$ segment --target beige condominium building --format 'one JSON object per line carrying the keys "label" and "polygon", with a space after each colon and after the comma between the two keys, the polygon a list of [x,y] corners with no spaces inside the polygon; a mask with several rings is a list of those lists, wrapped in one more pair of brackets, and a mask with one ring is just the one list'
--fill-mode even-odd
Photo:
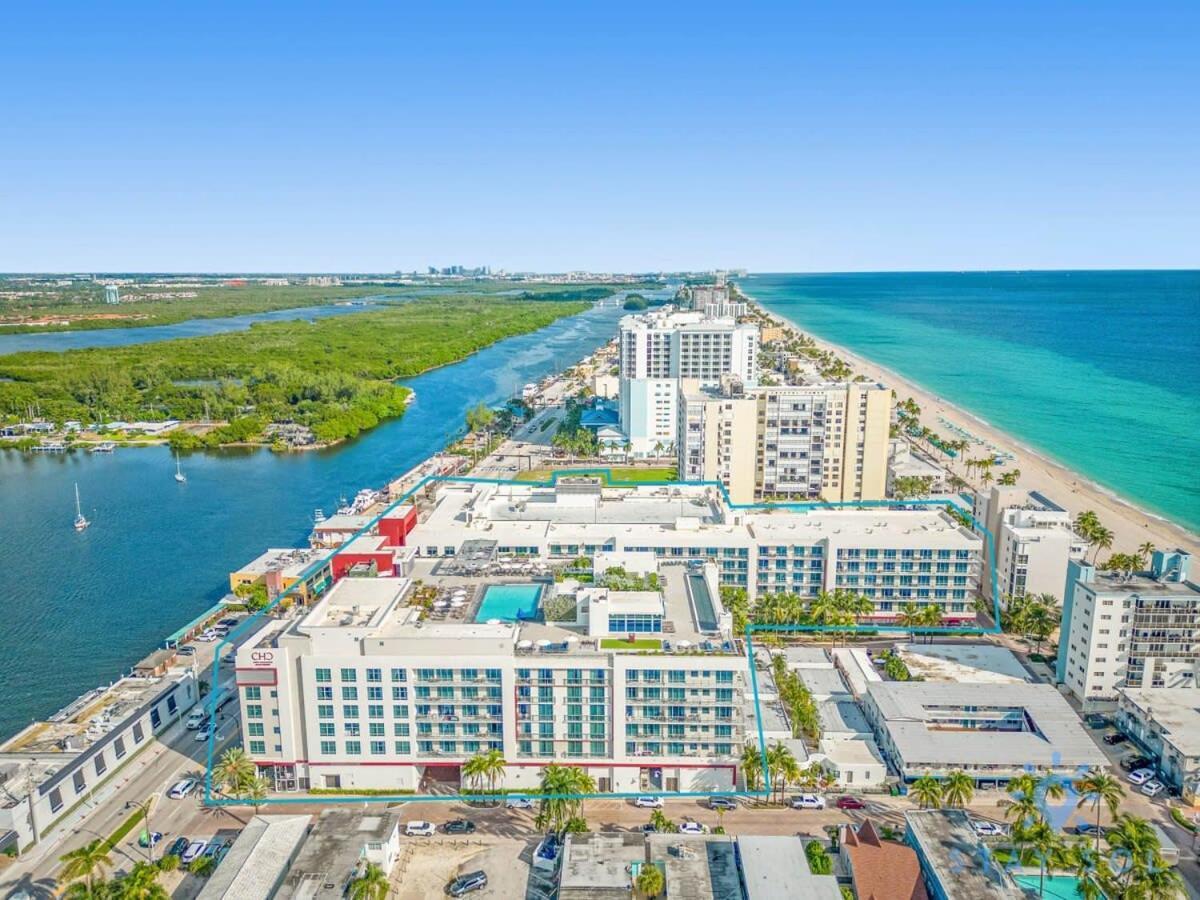
{"label": "beige condominium building", "polygon": [[884,499],[885,495],[892,397],[890,390],[876,383],[846,383],[745,387],[733,377],[725,377],[718,387],[707,387],[695,380],[680,381],[676,452],[680,479],[692,481],[718,481],[726,487],[734,504],[766,499],[847,501]]}

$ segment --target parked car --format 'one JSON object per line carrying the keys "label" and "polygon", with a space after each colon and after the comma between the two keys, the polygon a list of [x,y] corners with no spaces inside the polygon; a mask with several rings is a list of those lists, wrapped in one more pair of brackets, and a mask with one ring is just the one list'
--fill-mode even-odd
{"label": "parked car", "polygon": [[657,833],[657,829],[655,825],[651,823],[647,823],[641,827],[641,831],[646,834]]}
{"label": "parked car", "polygon": [[436,831],[435,825],[427,821],[413,821],[405,824],[405,832],[406,836],[433,836]]}
{"label": "parked car", "polygon": [[707,825],[691,820],[687,820],[679,824],[678,829],[680,834],[697,835],[707,834],[709,830]]}
{"label": "parked car", "polygon": [[734,799],[727,797],[717,796],[715,797],[710,797],[708,801],[708,807],[712,810],[724,810],[728,811],[738,809],[738,804]]}
{"label": "parked car", "polygon": [[190,645],[184,645],[177,648],[177,654],[184,656],[193,656],[196,652],[196,648]]}
{"label": "parked car", "polygon": [[634,799],[634,805],[639,808],[662,809],[664,805],[663,798],[651,796],[640,796]]}
{"label": "parked car", "polygon": [[1154,778],[1155,772],[1152,768],[1142,768],[1132,772],[1127,776],[1127,780],[1134,785],[1142,785],[1150,781]]}
{"label": "parked car", "polygon": [[187,848],[181,856],[181,863],[186,866],[202,855],[209,842],[202,840],[197,840],[190,843]]}
{"label": "parked car", "polygon": [[215,631],[211,630],[208,630],[197,636],[196,640],[203,642],[212,642],[217,639],[217,635]]}
{"label": "parked car", "polygon": [[1141,793],[1149,797],[1154,797],[1165,790],[1165,786],[1162,782],[1155,780],[1151,780],[1142,785],[1140,789]]}
{"label": "parked car", "polygon": [[[210,734],[216,730],[212,723],[210,722],[201,726],[197,731],[194,740],[197,742],[202,742],[208,740]],[[223,738],[219,733],[215,735],[218,742]]]}
{"label": "parked car", "polygon": [[488,884],[488,879],[485,871],[477,871],[456,877],[446,888],[446,892],[449,896],[458,897],[485,888]]}
{"label": "parked car", "polygon": [[458,819],[446,823],[442,826],[445,834],[469,834],[475,832],[475,827],[474,823],[468,820]]}
{"label": "parked car", "polygon": [[150,833],[142,832],[138,839],[138,845],[144,848],[153,847],[160,843],[163,838],[163,833],[155,831]]}
{"label": "parked car", "polygon": [[1094,837],[1100,830],[1096,824],[1084,821],[1080,821],[1076,825],[1074,830],[1076,835],[1083,836],[1090,836]]}
{"label": "parked car", "polygon": [[167,855],[171,855],[181,857],[188,847],[190,843],[189,838],[181,836],[174,841],[167,850]]}
{"label": "parked car", "polygon": [[1119,765],[1126,771],[1135,771],[1139,769],[1147,768],[1153,766],[1154,760],[1148,757],[1140,755],[1132,755],[1121,759]]}
{"label": "parked car", "polygon": [[513,797],[505,800],[505,807],[509,809],[533,809],[533,804],[532,799]]}
{"label": "parked car", "polygon": [[234,628],[238,623],[240,619],[231,617],[223,619],[218,622],[218,625],[227,628]]}
{"label": "parked car", "polygon": [[836,808],[844,810],[856,810],[865,808],[865,803],[860,799],[856,797],[848,795],[843,795],[837,799],[835,804]]}
{"label": "parked car", "polygon": [[1004,827],[998,823],[990,821],[977,819],[972,819],[971,822],[973,828],[977,835],[982,836],[1002,836],[1006,833]]}
{"label": "parked car", "polygon": [[203,856],[212,858],[216,863],[223,859],[228,850],[232,842],[228,841],[213,840],[205,850]]}
{"label": "parked car", "polygon": [[197,781],[193,779],[184,779],[173,785],[168,792],[169,799],[181,799],[185,798],[193,792],[197,786]]}
{"label": "parked car", "polygon": [[790,804],[793,809],[826,809],[826,801],[823,796],[809,793],[805,793],[797,796],[791,799]]}
{"label": "parked car", "polygon": [[1118,732],[1114,732],[1104,736],[1103,740],[1107,745],[1114,746],[1126,742],[1127,740],[1126,736]]}
{"label": "parked car", "polygon": [[1109,727],[1112,723],[1108,717],[1100,714],[1093,713],[1085,716],[1084,719],[1086,726],[1093,729],[1100,729]]}

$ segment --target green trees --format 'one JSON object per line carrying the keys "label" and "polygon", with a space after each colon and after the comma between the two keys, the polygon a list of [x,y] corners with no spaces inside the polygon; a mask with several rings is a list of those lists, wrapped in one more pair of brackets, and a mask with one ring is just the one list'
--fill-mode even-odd
{"label": "green trees", "polygon": [[653,863],[647,863],[642,866],[636,881],[638,891],[646,898],[657,898],[665,888],[665,877],[657,865]]}
{"label": "green trees", "polygon": [[739,762],[747,790],[752,791],[761,790],[763,781],[764,765],[759,746],[752,742],[747,742],[743,747]]}
{"label": "green trees", "polygon": [[941,782],[936,778],[930,775],[926,775],[917,779],[909,788],[909,795],[915,799],[921,809],[936,809],[941,807],[943,802],[943,790]]}
{"label": "green trees", "polygon": [[490,792],[494,793],[497,781],[503,776],[507,763],[502,753],[498,750],[493,749],[477,754],[466,761],[461,768],[462,777],[474,785],[476,790],[480,790],[486,781]]}
{"label": "green trees", "polygon": [[63,863],[62,878],[67,881],[84,881],[90,891],[98,881],[102,881],[106,871],[112,867],[112,860],[109,854],[111,849],[105,841],[97,839],[60,857]]}
{"label": "green trees", "polygon": [[213,778],[220,788],[231,794],[241,794],[256,776],[257,769],[252,760],[242,747],[231,747],[225,751],[213,769]]}
{"label": "green trees", "polygon": [[810,746],[814,746],[819,742],[821,734],[819,711],[811,692],[794,671],[788,669],[784,657],[776,655],[772,661],[772,673],[779,696],[788,712],[794,736],[804,738]]}
{"label": "green trees", "polygon": [[649,824],[654,827],[655,831],[659,833],[678,833],[678,825],[668,818],[661,809],[654,809],[651,815]]}
{"label": "green trees", "polygon": [[373,863],[368,863],[364,870],[350,882],[349,889],[350,900],[385,900],[390,890],[390,880],[382,868]]}
{"label": "green trees", "polygon": [[810,871],[815,875],[832,875],[833,867],[832,861],[821,842],[813,840],[805,843],[804,849],[806,858]]}
{"label": "green trees", "polygon": [[535,821],[537,827],[561,833],[575,820],[583,820],[582,799],[576,795],[596,792],[595,780],[583,768],[550,763],[543,771],[540,788],[543,795]]}
{"label": "green trees", "polygon": [[1039,895],[1044,895],[1044,881],[1047,870],[1065,861],[1065,846],[1059,833],[1044,820],[1039,819],[1031,823],[1014,828],[1014,841],[1017,846],[1032,853],[1039,863]]}
{"label": "green trees", "polygon": [[998,480],[998,484],[1005,486],[1012,486],[1016,485],[1021,475],[1021,471],[1019,469],[1015,469],[1002,474]]}
{"label": "green trees", "polygon": [[1004,631],[1023,635],[1026,639],[1035,641],[1039,653],[1041,645],[1059,625],[1060,615],[1057,605],[1057,598],[1050,594],[1039,594],[1016,598],[1008,597],[1001,615],[1001,626]]}
{"label": "green trees", "polygon": [[942,784],[943,800],[946,807],[951,808],[963,808],[971,802],[974,792],[974,780],[964,772],[960,770],[952,771]]}
{"label": "green trees", "polygon": [[1120,781],[1101,769],[1095,769],[1075,782],[1073,787],[1079,795],[1077,808],[1089,803],[1096,812],[1096,853],[1100,848],[1100,817],[1102,808],[1106,806],[1114,820],[1117,816],[1119,807],[1125,793],[1123,786]]}
{"label": "green trees", "polygon": [[933,478],[929,476],[901,476],[894,479],[892,491],[893,496],[899,500],[928,497],[932,491]]}
{"label": "green trees", "polygon": [[649,305],[645,298],[638,294],[629,294],[623,304],[623,309],[631,311],[639,311],[647,309]]}
{"label": "green trees", "polygon": [[778,792],[781,802],[789,784],[795,783],[801,776],[800,768],[791,750],[778,739],[774,744],[767,748],[767,764],[772,783],[770,787],[772,795]]}

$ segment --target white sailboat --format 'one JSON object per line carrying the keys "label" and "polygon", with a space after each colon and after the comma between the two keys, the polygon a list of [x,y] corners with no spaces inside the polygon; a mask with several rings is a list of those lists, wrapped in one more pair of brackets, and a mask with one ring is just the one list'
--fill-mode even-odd
{"label": "white sailboat", "polygon": [[76,515],[74,522],[74,528],[78,533],[84,530],[91,524],[83,515],[81,511],[80,497],[77,482],[75,485]]}
{"label": "white sailboat", "polygon": [[180,463],[177,453],[175,457],[176,459],[177,469],[174,478],[177,483],[185,483],[187,479],[185,475],[181,472]]}

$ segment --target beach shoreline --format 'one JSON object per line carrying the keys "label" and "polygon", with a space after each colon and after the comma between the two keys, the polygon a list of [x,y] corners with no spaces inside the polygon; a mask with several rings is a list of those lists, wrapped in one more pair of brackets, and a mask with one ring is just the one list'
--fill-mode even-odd
{"label": "beach shoreline", "polygon": [[[1037,491],[1070,512],[1073,517],[1086,510],[1094,510],[1114,536],[1113,547],[1101,553],[1101,561],[1109,554],[1119,552],[1132,553],[1149,540],[1159,549],[1181,549],[1200,555],[1200,536],[1160,514],[1142,508],[1112,490],[1075,471],[1043,451],[1035,449],[994,426],[982,417],[942,397],[911,379],[809,331],[802,324],[770,310],[738,285],[738,290],[761,314],[784,329],[811,339],[818,348],[836,354],[852,366],[855,372],[894,389],[899,402],[911,396],[921,408],[921,421],[935,431],[945,433],[948,429],[937,420],[939,416],[976,437],[1012,455],[1014,459],[996,474],[1018,468],[1022,473],[1017,486],[1030,491]],[[965,455],[980,454],[982,447],[973,443]]]}

